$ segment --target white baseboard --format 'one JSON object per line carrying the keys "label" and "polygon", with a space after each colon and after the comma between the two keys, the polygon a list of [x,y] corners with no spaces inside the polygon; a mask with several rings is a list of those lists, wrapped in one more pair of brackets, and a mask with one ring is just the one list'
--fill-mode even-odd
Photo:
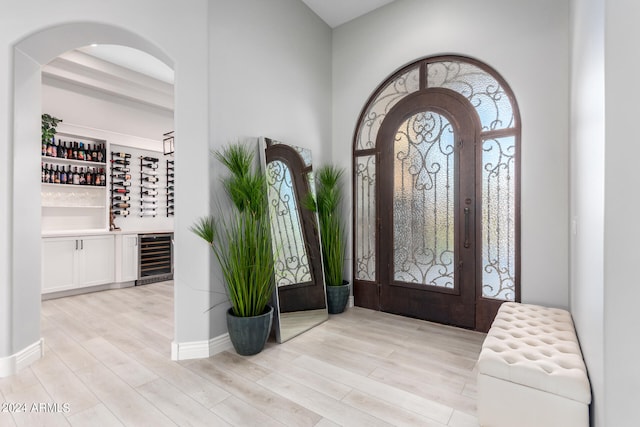
{"label": "white baseboard", "polygon": [[354,297],[355,296],[351,295],[348,300],[347,307],[350,308],[354,307]]}
{"label": "white baseboard", "polygon": [[201,341],[181,343],[172,342],[171,355],[171,360],[185,360],[192,359],[207,358],[216,354],[234,348],[227,333],[224,334],[206,341]]}
{"label": "white baseboard", "polygon": [[44,354],[44,340],[40,338],[40,340],[30,345],[24,349],[12,355],[0,359],[0,378],[16,374],[18,372],[41,358]]}

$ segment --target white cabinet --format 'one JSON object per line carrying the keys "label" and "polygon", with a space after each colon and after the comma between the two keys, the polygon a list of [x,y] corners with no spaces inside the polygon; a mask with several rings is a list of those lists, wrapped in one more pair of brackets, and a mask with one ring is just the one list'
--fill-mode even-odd
{"label": "white cabinet", "polygon": [[76,287],[77,279],[77,239],[65,238],[43,238],[42,243],[42,293],[71,289]]}
{"label": "white cabinet", "polygon": [[98,235],[94,236],[43,238],[42,245],[42,292],[47,293],[110,283],[114,281],[115,274],[114,263],[114,237],[110,235]]}
{"label": "white cabinet", "polygon": [[138,235],[134,234],[126,235],[116,235],[116,282],[120,283],[134,281],[138,279]]}
{"label": "white cabinet", "polygon": [[114,268],[114,240],[113,236],[107,235],[105,236],[91,236],[79,238],[80,248],[78,252],[80,260],[79,265],[79,286],[90,286],[104,284],[113,282],[115,273]]}

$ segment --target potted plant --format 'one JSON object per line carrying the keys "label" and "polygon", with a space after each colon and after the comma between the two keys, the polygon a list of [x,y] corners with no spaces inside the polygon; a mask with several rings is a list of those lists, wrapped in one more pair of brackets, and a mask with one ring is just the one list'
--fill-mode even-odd
{"label": "potted plant", "polygon": [[45,113],[41,117],[42,144],[51,143],[57,131],[56,129],[58,124],[64,120],[62,120],[50,115]]}
{"label": "potted plant", "polygon": [[348,281],[343,280],[343,276],[346,242],[345,229],[343,221],[340,215],[340,206],[342,199],[342,180],[343,170],[331,165],[327,165],[317,169],[315,176],[315,200],[310,194],[304,202],[305,207],[317,212],[319,225],[321,246],[327,296],[327,306],[330,314],[342,313],[346,306],[350,294]]}
{"label": "potted plant", "polygon": [[269,304],[273,291],[273,258],[266,202],[266,177],[253,166],[254,154],[248,146],[237,143],[229,146],[215,153],[216,157],[228,170],[230,174],[223,181],[224,190],[232,202],[231,212],[222,213],[217,217],[202,217],[191,227],[192,231],[210,245],[221,268],[231,306],[227,312],[227,323],[230,339],[236,351],[242,355],[250,355],[258,353],[263,349],[271,329],[273,314],[273,308]]}

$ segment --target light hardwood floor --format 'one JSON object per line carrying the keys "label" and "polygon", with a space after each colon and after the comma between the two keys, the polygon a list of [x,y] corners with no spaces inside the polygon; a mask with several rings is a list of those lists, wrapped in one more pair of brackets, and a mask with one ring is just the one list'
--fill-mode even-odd
{"label": "light hardwood floor", "polygon": [[[264,351],[257,356],[241,357],[230,350],[207,359],[176,362],[170,361],[170,345],[173,333],[173,289],[171,281],[132,288],[101,292],[42,302],[42,333],[45,340],[45,357],[14,376],[0,380],[0,403],[25,403],[27,412],[0,413],[0,426],[223,426],[227,425],[250,426],[445,426],[458,427],[475,426],[476,364],[484,334],[358,308],[333,316],[325,323],[283,344],[268,342]],[[32,412],[32,403],[58,403],[61,413]]]}

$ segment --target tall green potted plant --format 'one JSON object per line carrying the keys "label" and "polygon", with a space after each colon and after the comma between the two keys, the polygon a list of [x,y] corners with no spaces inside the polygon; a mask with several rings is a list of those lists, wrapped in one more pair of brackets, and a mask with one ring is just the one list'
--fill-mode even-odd
{"label": "tall green potted plant", "polygon": [[248,146],[239,143],[230,145],[222,150],[215,153],[216,157],[229,170],[229,176],[223,180],[223,186],[233,205],[230,213],[222,213],[217,217],[201,217],[191,228],[194,233],[203,239],[210,245],[221,268],[231,306],[227,313],[227,323],[230,339],[236,351],[242,355],[250,355],[258,353],[263,349],[271,329],[273,314],[273,308],[269,304],[273,291],[273,268],[274,264],[270,236],[270,229],[266,206],[266,180],[264,174],[254,167],[254,154]]}
{"label": "tall green potted plant", "polygon": [[327,304],[329,313],[333,314],[342,313],[346,306],[350,294],[348,281],[343,280],[346,240],[344,223],[341,217],[340,206],[342,199],[342,180],[343,170],[331,165],[319,167],[315,175],[315,188],[316,192],[315,201],[311,195],[304,201],[305,207],[317,212],[319,225],[323,264],[327,294]]}

